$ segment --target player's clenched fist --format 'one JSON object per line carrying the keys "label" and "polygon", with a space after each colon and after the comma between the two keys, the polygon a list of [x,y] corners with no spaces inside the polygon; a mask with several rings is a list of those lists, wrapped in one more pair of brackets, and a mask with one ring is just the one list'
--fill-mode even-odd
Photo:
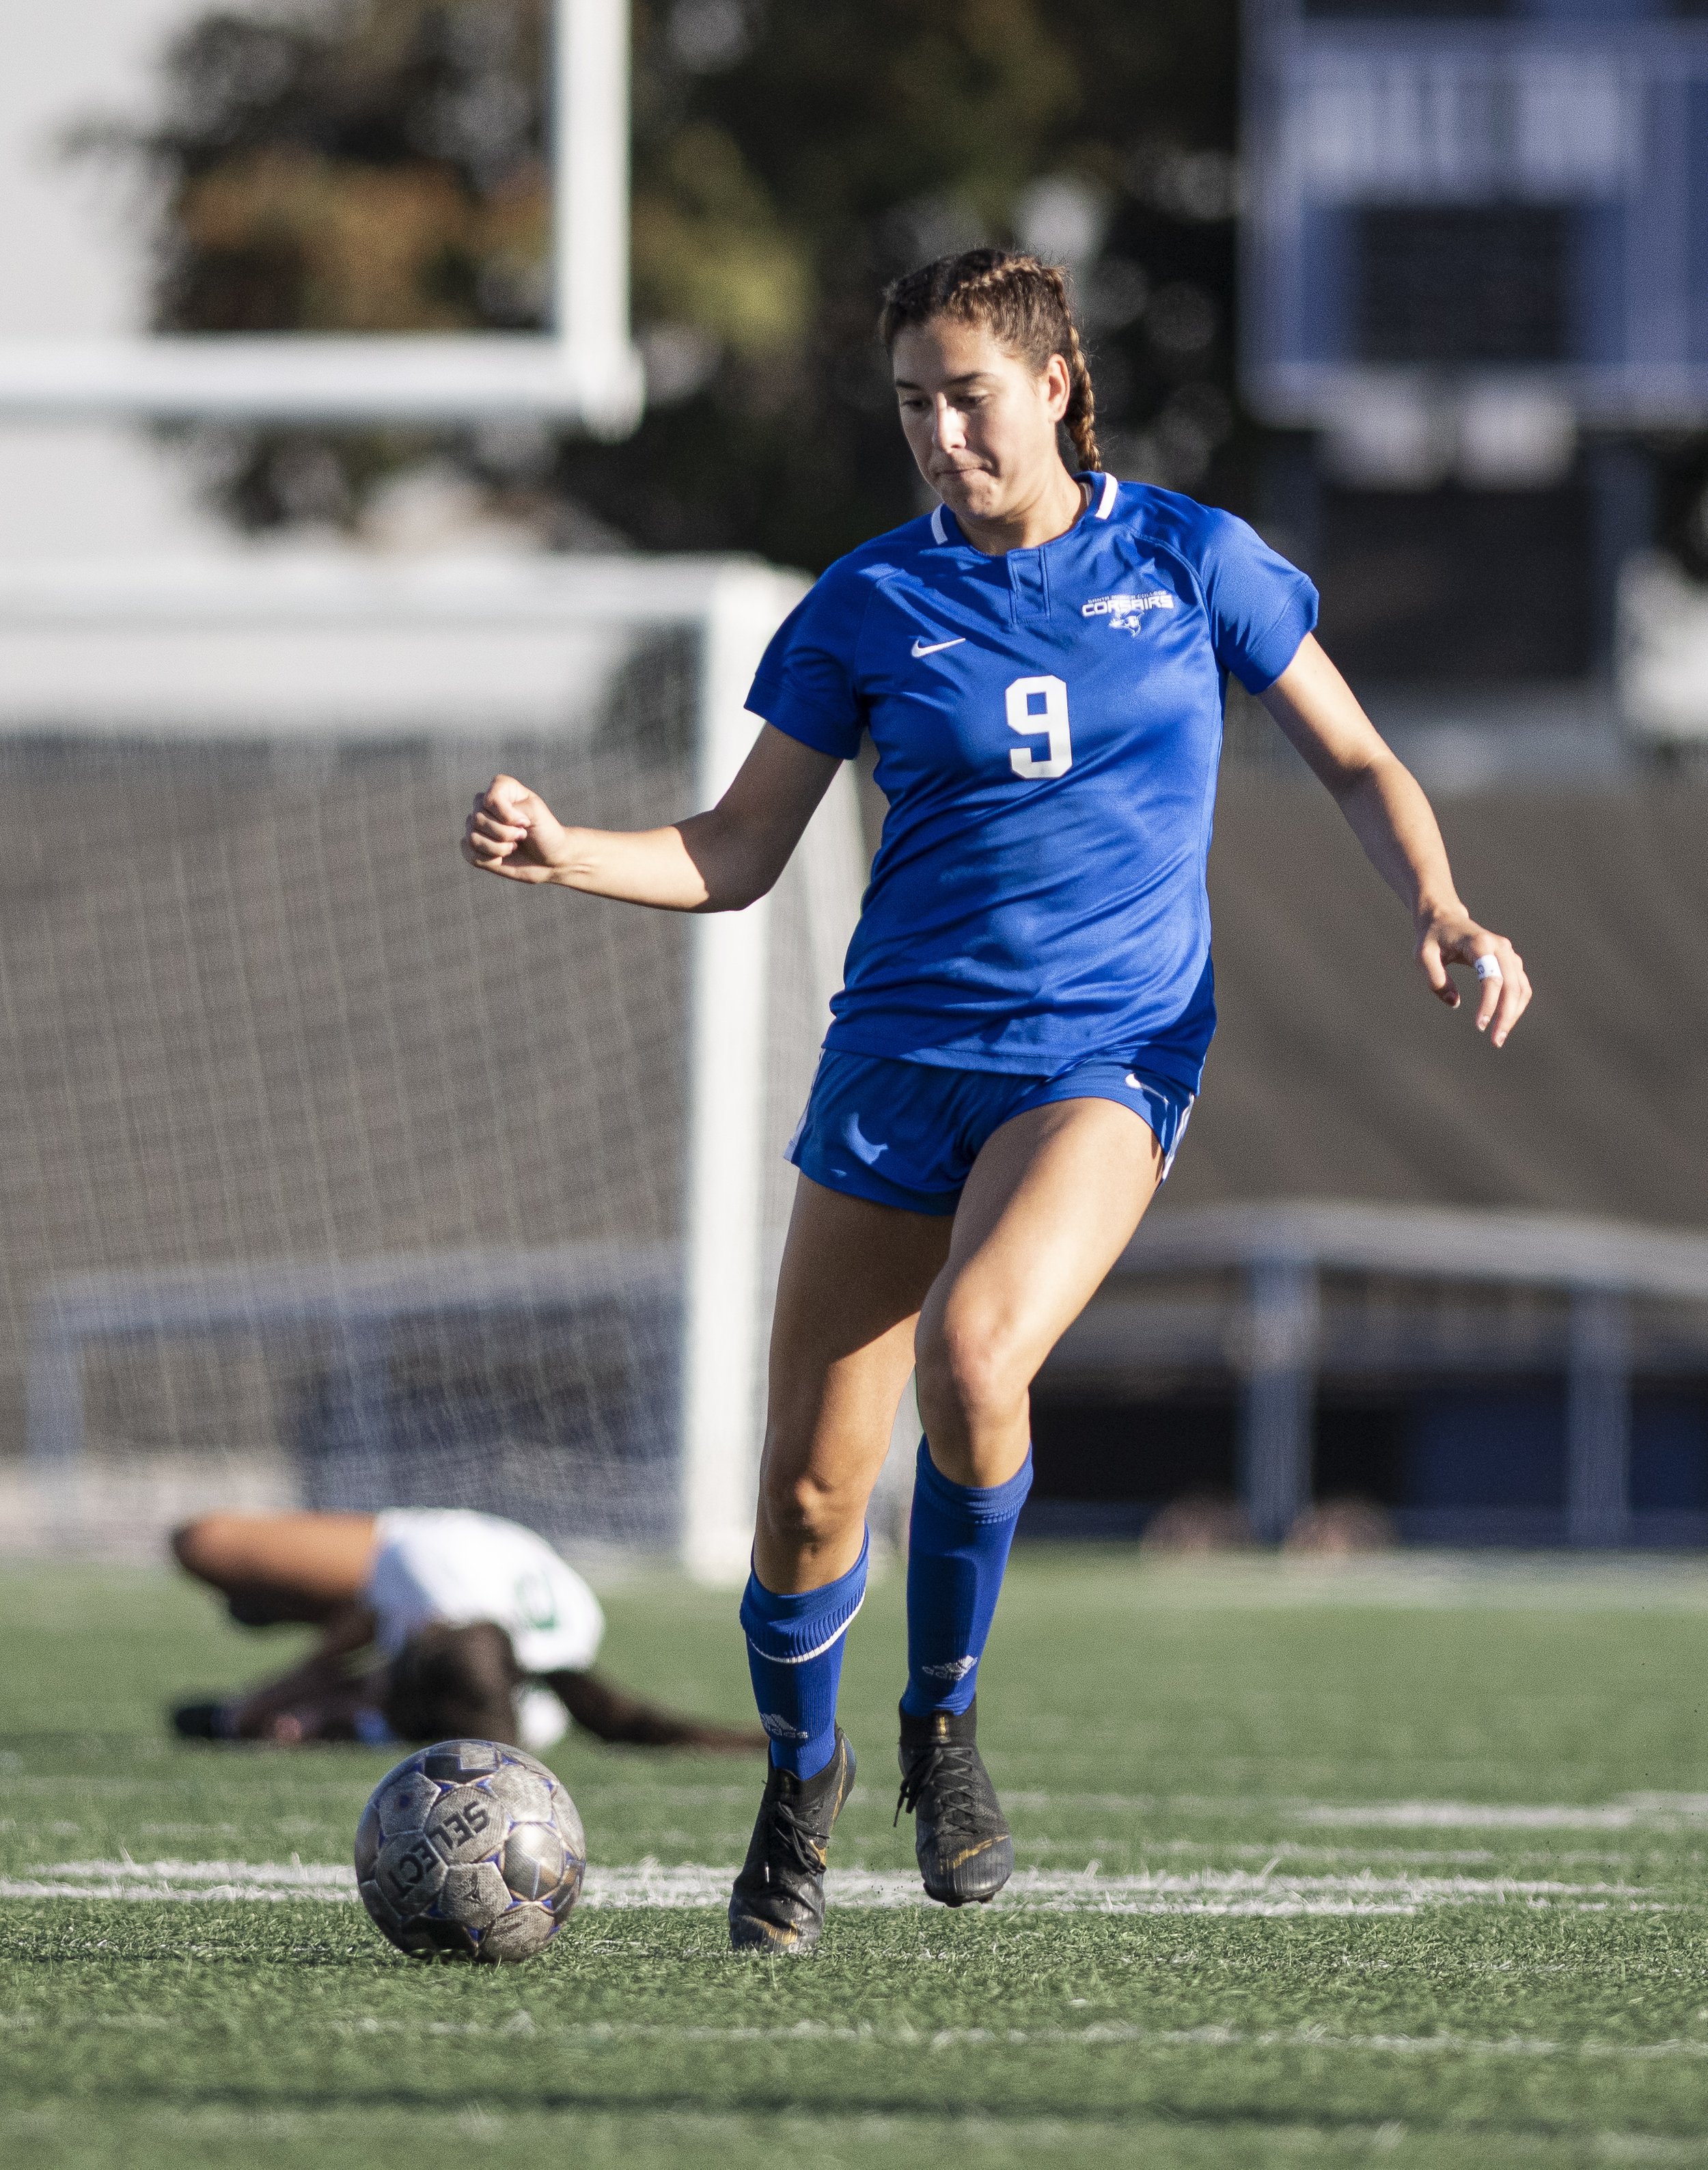
{"label": "player's clenched fist", "polygon": [[473,810],[466,824],[462,851],[472,867],[519,881],[538,884],[560,879],[571,862],[568,833],[541,797],[514,778],[500,774],[474,801]]}

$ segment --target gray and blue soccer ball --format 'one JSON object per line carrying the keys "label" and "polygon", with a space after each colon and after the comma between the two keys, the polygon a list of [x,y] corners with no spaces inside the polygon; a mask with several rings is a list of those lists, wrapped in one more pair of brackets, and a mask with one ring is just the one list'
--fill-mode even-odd
{"label": "gray and blue soccer ball", "polygon": [[475,1740],[451,1740],[419,1750],[396,1766],[376,1787],[360,1821],[354,1849],[359,1892],[370,1916],[390,1942],[406,1954],[445,1955],[488,1964],[520,1960],[542,1951],[555,1936],[579,1896],[586,1863],[582,1821],[567,1791],[545,1764],[515,1747]]}

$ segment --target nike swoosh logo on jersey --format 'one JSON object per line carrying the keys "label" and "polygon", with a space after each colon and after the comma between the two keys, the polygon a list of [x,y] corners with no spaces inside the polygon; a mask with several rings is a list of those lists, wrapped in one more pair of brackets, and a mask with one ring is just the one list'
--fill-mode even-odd
{"label": "nike swoosh logo on jersey", "polygon": [[916,638],[910,654],[917,660],[964,643],[966,637],[963,636],[948,640],[927,645]]}
{"label": "nike swoosh logo on jersey", "polygon": [[1130,1071],[1126,1075],[1124,1082],[1130,1088],[1141,1091],[1145,1089],[1143,1081],[1135,1074]]}

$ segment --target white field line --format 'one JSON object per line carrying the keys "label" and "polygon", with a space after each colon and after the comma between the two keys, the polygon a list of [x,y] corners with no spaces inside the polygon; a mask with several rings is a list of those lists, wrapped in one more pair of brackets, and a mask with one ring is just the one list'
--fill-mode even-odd
{"label": "white field line", "polygon": [[[1459,1877],[1268,1874],[1236,1871],[1122,1875],[1032,1869],[1018,1872],[995,1903],[997,1909],[1081,1914],[1263,1916],[1410,1914],[1428,1906],[1502,1904],[1604,1911],[1614,1902],[1652,1902],[1649,1892],[1629,1885]],[[586,1904],[610,1908],[722,1906],[727,1901],[731,1872],[697,1865],[666,1868],[646,1863],[635,1868],[590,1873]],[[832,1905],[862,1910],[907,1909],[927,1904],[915,1873],[831,1869],[826,1877],[827,1897]]]}
{"label": "white field line", "polygon": [[356,2034],[424,2033],[433,2034],[566,2037],[580,2039],[866,2044],[883,2047],[998,2047],[1130,2045],[1146,2048],[1284,2048],[1409,2055],[1446,2055],[1540,2058],[1574,2056],[1648,2060],[1673,2057],[1708,2058],[1708,2039],[1679,2038],[1650,2044],[1566,2043],[1520,2036],[1483,2039],[1444,2033],[1427,2036],[1339,2034],[1321,2027],[1248,2032],[1222,2025],[1157,2031],[1120,2022],[1092,2023],[1079,2028],[958,2028],[934,2029],[804,2022],[774,2027],[590,2022],[538,2027],[525,2012],[504,2023],[428,2023],[424,2028],[408,2022],[369,2018],[331,2023],[336,2031]]}
{"label": "white field line", "polygon": [[288,1863],[247,1863],[222,1860],[195,1861],[168,1859],[138,1863],[127,1857],[116,1860],[93,1860],[39,1865],[23,1877],[0,1879],[0,1898],[26,1899],[61,1898],[168,1901],[355,1901],[357,1896],[354,1868],[340,1865],[305,1863],[295,1857]]}
{"label": "white field line", "polygon": [[[1414,1800],[1365,1803],[1331,1803],[1256,1798],[1096,1793],[1004,1787],[1001,1798],[1009,1810],[1249,1820],[1276,1817],[1308,1825],[1351,1829],[1396,1829],[1631,1831],[1674,1835],[1708,1832],[1708,1794],[1630,1793],[1603,1804],[1489,1804]],[[851,1799],[862,1799],[858,1787]]]}
{"label": "white field line", "polygon": [[[1663,1911],[1649,1890],[1623,1884],[1460,1876],[1271,1873],[1229,1871],[1122,1875],[1032,1869],[1019,1872],[995,1903],[1005,1910],[1081,1914],[1290,1916],[1408,1915],[1436,1906],[1517,1905],[1530,1910],[1607,1911],[1615,1905]],[[87,1899],[150,1901],[348,1901],[355,1899],[354,1871],[339,1864],[119,1860],[42,1865],[24,1878],[0,1880],[0,1899]],[[721,1909],[727,1902],[734,1868],[700,1864],[666,1866],[650,1860],[630,1866],[590,1868],[581,1904],[590,1910]],[[926,1904],[915,1873],[833,1868],[826,1879],[830,1905],[863,1911],[921,1907]]]}
{"label": "white field line", "polygon": [[[1011,1810],[1238,1820],[1274,1819],[1331,1828],[1626,1832],[1680,1835],[1708,1834],[1708,1793],[1631,1793],[1602,1804],[1481,1804],[1457,1801],[1326,1802],[1268,1798],[1096,1793],[1004,1787],[1002,1802]],[[752,1788],[660,1785],[602,1788],[601,1800],[638,1800],[674,1807],[751,1804]],[[235,1836],[237,1825],[154,1824],[136,1828],[157,1836],[189,1836],[198,1831]],[[850,1798],[854,1804],[889,1804],[891,1796],[857,1786]],[[29,1783],[63,1788],[61,1778],[7,1779],[8,1791]],[[135,1783],[167,1782],[110,1781],[109,1790],[120,1791]],[[0,1818],[0,1832],[17,1829],[17,1819]],[[84,1791],[94,1781],[78,1780]]]}
{"label": "white field line", "polygon": [[1651,2060],[1673,2057],[1708,2058],[1708,2040],[1677,2038],[1657,2043],[1621,2044],[1591,2040],[1573,2044],[1519,2036],[1483,2039],[1444,2033],[1426,2036],[1336,2034],[1320,2027],[1249,2032],[1222,2025],[1160,2031],[1118,2022],[1092,2023],[1080,2028],[955,2028],[935,2029],[805,2022],[772,2027],[591,2022],[539,2027],[523,2012],[495,2026],[478,2023],[412,2023],[371,2018],[331,2023],[336,2031],[358,2034],[414,2034],[568,2038],[590,2042],[638,2040],[725,2042],[830,2043],[940,2050],[966,2047],[1115,2046],[1268,2050],[1280,2048],[1400,2055],[1449,2055],[1529,2058],[1580,2057]]}
{"label": "white field line", "polygon": [[1107,1597],[1105,1608],[1135,1614],[1164,1611],[1370,1607],[1386,1610],[1701,1612],[1708,1604],[1708,1582],[1692,1562],[1639,1555],[1601,1560],[1418,1552],[1363,1559],[1255,1558],[1152,1563]]}
{"label": "white field line", "polygon": [[524,2037],[563,2035],[583,2039],[823,2042],[930,2047],[1129,2044],[1160,2048],[1304,2048],[1412,2055],[1447,2054],[1528,2057],[1580,2056],[1648,2059],[1676,2056],[1708,2058],[1708,2039],[1673,2038],[1657,2044],[1618,2044],[1589,2040],[1572,2044],[1524,2036],[1481,2039],[1442,2032],[1425,2036],[1337,2034],[1322,2026],[1250,2032],[1217,2023],[1188,2029],[1151,2029],[1122,2022],[1093,2022],[1079,2027],[914,2028],[903,2023],[881,2026],[805,2021],[771,2027],[594,2022],[539,2026],[525,2009],[503,2023],[457,2022],[419,2023],[372,2018],[330,2022],[334,2031],[360,2034],[415,2034]]}
{"label": "white field line", "polygon": [[288,1863],[248,1863],[221,1859],[195,1861],[173,1858],[138,1863],[125,1854],[117,1860],[90,1860],[39,1866],[34,1873],[47,1878],[98,1878],[133,1884],[138,1880],[196,1885],[242,1884],[258,1883],[302,1888],[325,1887],[336,1893],[355,1891],[355,1868],[343,1864],[305,1863],[295,1854]]}
{"label": "white field line", "polygon": [[1708,1830],[1708,1794],[1633,1794],[1602,1804],[1511,1804],[1415,1800],[1372,1804],[1303,1804],[1286,1811],[1298,1820],[1316,1826],[1343,1829],[1537,1831],[1673,1833]]}
{"label": "white field line", "polygon": [[[1393,2034],[1340,2034],[1321,2026],[1251,2031],[1215,2023],[1190,2028],[1155,2029],[1113,2020],[1076,2026],[914,2028],[904,2023],[844,2024],[809,2020],[771,2026],[600,2021],[539,2023],[526,2008],[501,2021],[415,2021],[371,2016],[302,2022],[306,2030],[357,2038],[562,2040],[592,2045],[628,2043],[839,2044],[886,2050],[1047,2047],[1132,2047],[1150,2050],[1284,2050],[1395,2055],[1604,2060],[1643,2062],[1674,2059],[1708,2060],[1708,2039],[1673,2038],[1652,2043],[1619,2043],[1593,2039],[1571,2043],[1520,2035],[1480,2039],[1447,2032],[1417,2036]],[[45,2025],[112,2031],[159,2031],[185,2023],[149,2013],[89,2014],[73,2020],[24,2012],[0,2013],[0,2034],[29,2031]]]}

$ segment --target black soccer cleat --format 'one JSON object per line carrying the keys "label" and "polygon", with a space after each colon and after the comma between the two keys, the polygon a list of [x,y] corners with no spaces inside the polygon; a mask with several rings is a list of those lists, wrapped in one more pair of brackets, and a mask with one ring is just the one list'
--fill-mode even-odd
{"label": "black soccer cleat", "polygon": [[825,1868],[832,1827],[854,1783],[855,1755],[838,1726],[833,1757],[824,1771],[804,1781],[774,1765],[771,1767],[745,1864],[735,1882],[729,1909],[730,1941],[734,1950],[795,1954],[812,1950],[821,1936],[825,1913]]}
{"label": "black soccer cleat", "polygon": [[935,1713],[917,1718],[901,1709],[899,1757],[902,1777],[895,1820],[905,1808],[915,1816],[915,1852],[927,1896],[953,1907],[991,1900],[1007,1882],[1014,1868],[1011,1836],[990,1776],[976,1748],[976,1699],[964,1713]]}

